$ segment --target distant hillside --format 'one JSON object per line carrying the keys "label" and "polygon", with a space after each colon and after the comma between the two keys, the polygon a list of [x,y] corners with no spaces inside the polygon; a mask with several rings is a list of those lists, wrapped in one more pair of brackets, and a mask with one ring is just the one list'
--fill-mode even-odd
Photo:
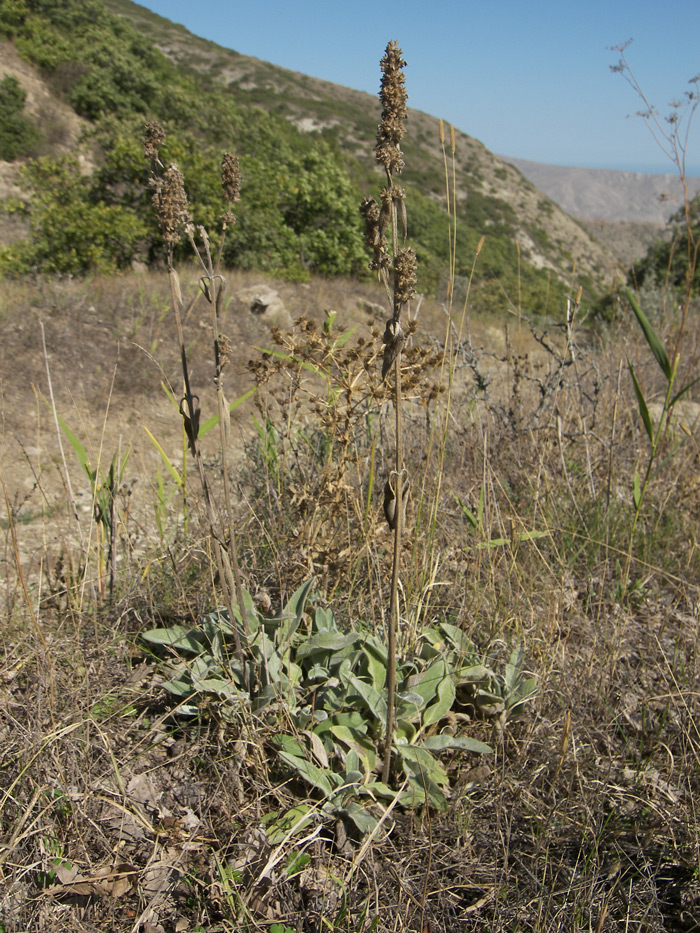
{"label": "distant hillside", "polygon": [[[582,220],[645,223],[665,225],[669,218],[683,204],[683,193],[679,178],[674,173],[661,175],[550,165],[517,158],[502,156],[504,160],[518,168],[522,174],[572,216]],[[688,187],[691,197],[700,190],[700,178],[688,178]]]}

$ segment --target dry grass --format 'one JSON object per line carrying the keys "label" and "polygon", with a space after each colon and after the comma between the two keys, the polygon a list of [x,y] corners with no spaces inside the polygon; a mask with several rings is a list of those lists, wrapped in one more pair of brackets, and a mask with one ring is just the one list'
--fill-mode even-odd
{"label": "dry grass", "polygon": [[[266,613],[280,609],[299,583],[311,578],[344,629],[384,634],[391,604],[401,657],[433,623],[450,622],[497,668],[521,645],[540,688],[537,697],[510,718],[500,705],[456,704],[438,723],[443,735],[455,731],[493,744],[493,757],[447,752],[442,759],[450,779],[447,812],[377,807],[378,828],[365,839],[340,819],[321,819],[302,832],[271,843],[264,817],[317,799],[272,753],[275,735],[302,729],[279,703],[273,720],[244,707],[232,716],[202,687],[196,715],[186,715],[163,689],[163,669],[140,637],[146,630],[179,622],[194,625],[222,600],[209,509],[193,483],[178,409],[181,350],[170,323],[170,288],[164,275],[3,284],[2,477],[6,502],[1,542],[3,632],[0,687],[0,931],[254,931],[462,931],[688,931],[700,929],[700,826],[694,803],[700,786],[698,470],[700,411],[690,392],[680,420],[665,433],[641,514],[634,516],[632,479],[647,441],[623,363],[629,357],[650,402],[662,389],[642,338],[624,324],[600,334],[577,326],[578,301],[569,307],[568,325],[531,326],[515,299],[504,322],[428,301],[421,303],[419,338],[399,348],[403,428],[393,420],[391,390],[381,378],[380,340],[386,319],[385,292],[366,284],[313,280],[305,286],[276,283],[295,323],[291,329],[270,328],[235,297],[254,279],[231,274],[218,326],[228,339],[227,400],[256,391],[234,414],[226,458],[210,434],[202,440],[201,466],[209,478],[215,517],[228,511],[225,482],[235,483],[233,515],[245,585]],[[211,349],[215,328],[196,308],[183,319],[182,339],[203,422],[217,410]],[[115,592],[106,587],[104,524],[92,519],[110,461],[130,449],[114,502]],[[405,537],[392,540],[381,510],[384,477],[404,466],[412,478]],[[700,328],[688,314],[680,381],[687,381],[700,363]],[[57,413],[79,439],[64,435],[62,455],[46,398],[50,375]],[[93,482],[74,454],[81,449],[89,459]],[[180,275],[192,295],[197,273]]]}
{"label": "dry grass", "polygon": [[[278,921],[296,929],[376,929],[487,930],[694,930],[698,915],[698,678],[697,434],[678,431],[668,444],[680,444],[659,474],[636,554],[634,599],[621,607],[614,592],[630,516],[630,475],[643,440],[630,387],[617,377],[619,357],[644,350],[624,329],[580,352],[579,380],[569,366],[543,409],[541,387],[558,372],[559,358],[513,324],[494,353],[498,323],[472,321],[472,353],[456,371],[440,492],[432,522],[419,517],[419,491],[409,507],[417,538],[405,551],[403,620],[414,628],[439,617],[460,624],[483,650],[523,643],[542,690],[525,719],[498,731],[487,721],[473,723],[472,734],[496,744],[492,761],[453,759],[450,810],[446,815],[394,813],[366,851],[332,824],[306,843],[289,843],[272,869],[260,817],[306,794],[280,774],[265,753],[266,727],[252,722],[233,729],[205,707],[196,725],[179,722],[159,687],[161,676],[139,647],[138,634],[154,624],[197,617],[217,599],[193,494],[191,531],[161,551],[148,507],[122,520],[117,594],[111,604],[94,600],[94,546],[81,552],[68,508],[51,425],[42,403],[28,403],[27,381],[47,392],[33,320],[45,318],[59,413],[97,447],[107,398],[111,397],[103,448],[155,424],[174,455],[181,447],[175,410],[159,400],[161,374],[155,364],[135,366],[122,350],[112,379],[119,329],[131,321],[129,340],[158,339],[155,355],[167,373],[178,357],[172,336],[159,325],[167,283],[151,275],[89,284],[6,285],[5,353],[24,375],[5,390],[3,475],[13,508],[3,521],[2,798],[1,921],[8,930],[257,929]],[[269,480],[258,448],[249,447],[238,513],[248,587],[266,589],[274,602],[313,571],[343,621],[380,616],[388,601],[387,571],[392,558],[378,491],[359,513],[336,500],[337,521],[318,527],[313,544],[299,530],[314,459],[286,446],[287,487],[299,493],[264,515]],[[427,457],[445,401],[408,404],[406,458],[427,508],[435,495],[435,460]],[[321,324],[323,305],[344,308],[349,323],[364,320],[356,299],[381,300],[368,286],[316,281],[287,291]],[[126,481],[152,498],[153,458],[145,441],[130,462]],[[259,414],[277,391],[277,424],[284,424],[284,368],[266,380]],[[424,307],[426,343],[445,331],[441,309]],[[294,403],[295,417],[313,418],[314,385]],[[60,354],[55,347],[67,332],[82,333],[82,350]],[[235,426],[241,451],[252,437],[248,408]],[[207,339],[194,318],[185,324],[193,350]],[[289,872],[290,854],[302,850],[312,858],[297,875]],[[76,370],[80,359],[96,360],[82,393]],[[475,387],[474,368],[490,377],[488,405]],[[376,443],[377,466],[391,454],[391,430]],[[366,467],[369,453],[358,434],[351,460]],[[84,537],[93,535],[88,504],[80,514]],[[72,589],[82,573],[89,584],[81,602]],[[238,392],[251,380],[241,352]],[[472,527],[460,505],[476,516],[481,498],[481,525]],[[207,382],[204,346],[196,385]],[[240,339],[275,347],[268,334]],[[553,332],[547,343],[564,353],[564,341]],[[230,328],[259,326],[237,315]],[[39,628],[31,625],[22,578]],[[68,453],[75,487],[81,472]],[[341,561],[330,558],[355,544]]]}

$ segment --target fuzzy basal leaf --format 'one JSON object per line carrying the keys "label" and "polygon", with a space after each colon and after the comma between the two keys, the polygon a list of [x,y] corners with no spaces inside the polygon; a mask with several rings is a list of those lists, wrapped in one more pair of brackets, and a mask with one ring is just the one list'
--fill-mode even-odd
{"label": "fuzzy basal leaf", "polygon": [[357,634],[349,634],[345,635],[335,632],[322,632],[306,639],[298,648],[296,654],[297,659],[301,660],[314,654],[321,653],[332,652],[336,654],[354,646],[357,642],[359,637]]}
{"label": "fuzzy basal leaf", "polygon": [[305,610],[307,602],[312,591],[314,580],[310,579],[300,586],[295,592],[289,600],[285,608],[285,614],[293,614],[299,624]]}
{"label": "fuzzy basal leaf", "polygon": [[354,755],[357,763],[352,768],[356,771],[361,761],[365,774],[365,779],[368,779],[376,764],[376,751],[373,744],[361,733],[342,725],[332,725],[330,729],[332,735],[350,749],[346,761],[346,768],[350,769],[352,762],[350,756]]}
{"label": "fuzzy basal leaf", "polygon": [[387,656],[386,647],[382,645],[375,636],[371,635],[366,638],[362,648],[362,652],[367,668],[367,672],[371,678],[372,683],[376,690],[381,690],[386,683],[387,663]]}
{"label": "fuzzy basal leaf", "polygon": [[442,718],[450,711],[455,699],[455,688],[450,676],[446,675],[439,683],[437,689],[437,700],[425,710],[422,719],[425,726],[438,722]]}
{"label": "fuzzy basal leaf", "polygon": [[282,733],[276,736],[273,741],[276,746],[281,750],[300,758],[304,758],[306,754],[306,750],[302,743],[293,737]]}
{"label": "fuzzy basal leaf", "polygon": [[442,788],[447,786],[449,782],[447,775],[442,766],[430,752],[424,749],[409,745],[397,744],[394,749],[402,762],[404,772],[408,778],[412,796],[410,806],[416,806],[427,799],[434,808],[443,812],[447,806],[447,801]]}
{"label": "fuzzy basal leaf", "polygon": [[295,835],[309,826],[312,818],[311,813],[312,807],[306,803],[294,807],[281,814],[273,813],[263,817],[267,837],[270,845],[277,845],[285,840],[290,834]]}
{"label": "fuzzy basal leaf", "polygon": [[188,679],[173,679],[163,683],[161,687],[176,697],[189,697],[194,693],[191,681]]}
{"label": "fuzzy basal leaf", "polygon": [[330,609],[323,607],[317,607],[314,612],[314,626],[317,632],[338,632],[337,623],[334,614]]}
{"label": "fuzzy basal leaf", "polygon": [[461,668],[456,675],[456,685],[459,686],[482,682],[493,676],[493,672],[484,665],[479,664],[474,666]]}
{"label": "fuzzy basal leaf", "polygon": [[360,832],[365,835],[373,831],[378,824],[378,820],[366,809],[362,805],[355,801],[350,801],[342,810],[352,821]]}
{"label": "fuzzy basal leaf", "polygon": [[489,745],[473,738],[464,736],[455,736],[444,734],[427,737],[422,742],[420,746],[430,751],[441,751],[450,749],[471,751],[480,754],[493,754],[493,749]]}
{"label": "fuzzy basal leaf", "polygon": [[425,706],[425,700],[420,694],[410,691],[403,691],[397,695],[397,717],[405,719],[414,719]]}
{"label": "fuzzy basal leaf", "polygon": [[165,646],[198,654],[202,649],[201,639],[191,627],[175,625],[168,628],[156,628],[143,633],[142,638],[151,644]]}
{"label": "fuzzy basal leaf", "polygon": [[240,692],[231,681],[216,677],[211,677],[200,680],[193,681],[193,687],[200,693],[212,693],[218,696],[228,698],[239,698]]}
{"label": "fuzzy basal leaf", "polygon": [[443,658],[439,657],[432,662],[427,669],[419,674],[410,676],[405,686],[411,691],[421,696],[426,705],[432,702],[438,694],[438,690],[440,685],[447,676],[447,667]]}
{"label": "fuzzy basal leaf", "polygon": [[279,756],[308,783],[319,790],[328,798],[332,796],[334,788],[340,780],[339,776],[330,771],[320,769],[306,759],[284,751],[280,751]]}

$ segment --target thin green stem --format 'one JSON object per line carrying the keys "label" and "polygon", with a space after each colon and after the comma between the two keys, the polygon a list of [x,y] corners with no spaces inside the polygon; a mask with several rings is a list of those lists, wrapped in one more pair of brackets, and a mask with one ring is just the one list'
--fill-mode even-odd
{"label": "thin green stem", "polygon": [[628,543],[622,580],[622,592],[623,598],[627,596],[634,541],[636,531],[659,448],[673,406],[672,401],[674,386],[679,360],[677,355],[674,361],[660,418],[652,439],[650,451],[643,479],[640,485],[639,495],[636,500],[633,518]]}

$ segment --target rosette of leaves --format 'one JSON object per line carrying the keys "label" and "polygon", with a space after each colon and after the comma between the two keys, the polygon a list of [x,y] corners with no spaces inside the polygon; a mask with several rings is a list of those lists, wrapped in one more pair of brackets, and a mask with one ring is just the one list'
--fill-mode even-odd
{"label": "rosette of leaves", "polygon": [[[235,624],[242,638],[243,627],[239,608],[234,604],[234,624],[227,609],[218,609],[206,614],[197,625],[178,625],[146,631],[141,637],[158,654],[166,679],[161,686],[179,700],[178,711],[181,716],[196,715],[203,700],[219,699],[219,711],[224,718],[234,718],[244,706],[257,712],[278,701],[283,701],[292,713],[296,708],[298,691],[303,672],[293,659],[293,647],[297,630],[302,620],[312,587],[310,580],[295,592],[278,615],[272,618],[264,618],[258,611],[249,593],[243,591],[250,636],[246,649],[247,673],[235,651]],[[256,685],[249,691],[244,689],[245,682]]]}
{"label": "rosette of leaves", "polygon": [[[441,757],[447,752],[491,753],[490,746],[464,733],[467,723],[498,704],[513,713],[536,692],[535,679],[523,677],[522,652],[513,655],[502,676],[480,660],[473,645],[460,629],[443,621],[423,632],[413,653],[398,663],[396,725],[393,733],[392,758],[398,778],[398,792],[379,779],[383,741],[387,718],[387,646],[361,624],[342,632],[332,610],[313,600],[311,580],[298,589],[275,618],[261,617],[248,593],[244,593],[250,630],[247,654],[249,692],[243,689],[246,679],[234,647],[234,629],[225,609],[209,613],[195,626],[177,625],[145,632],[144,641],[158,652],[167,678],[162,686],[178,700],[179,714],[195,715],[202,701],[216,701],[223,718],[234,718],[246,706],[260,716],[293,723],[289,732],[278,734],[272,742],[281,766],[312,788],[311,799],[267,818],[268,832],[273,842],[319,818],[351,820],[362,834],[370,831],[377,823],[376,801],[393,801],[409,809],[427,804],[445,810],[450,779]],[[287,716],[276,718],[282,704]],[[243,638],[239,617],[234,620]]]}

